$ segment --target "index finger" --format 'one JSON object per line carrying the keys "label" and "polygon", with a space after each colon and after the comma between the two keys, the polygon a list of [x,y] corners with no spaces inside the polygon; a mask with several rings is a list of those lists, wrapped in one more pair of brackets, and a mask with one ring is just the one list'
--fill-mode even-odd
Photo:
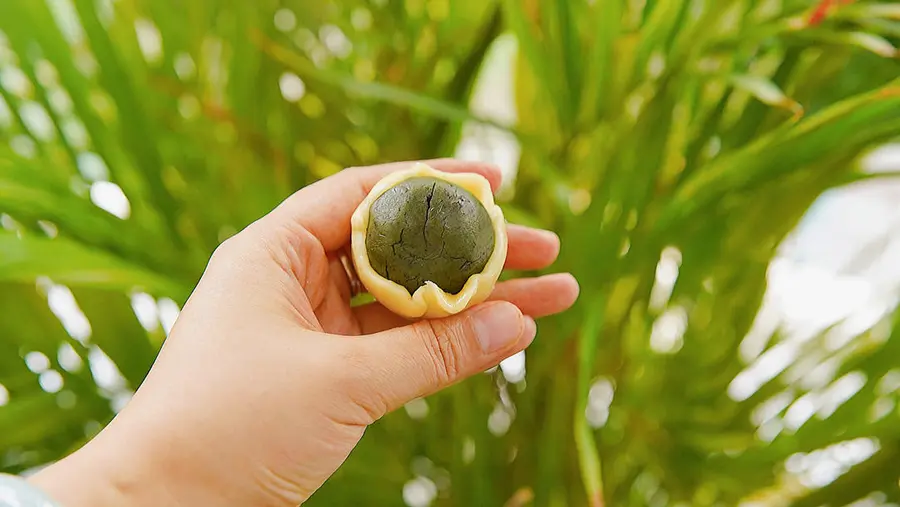
{"label": "index finger", "polygon": [[[415,161],[408,161],[345,169],[336,174],[318,181],[296,192],[284,201],[266,217],[267,221],[288,221],[302,225],[320,241],[326,251],[332,251],[342,247],[348,242],[351,232],[350,216],[378,181],[390,173],[410,167]],[[487,163],[447,159],[423,160],[422,162],[437,170],[447,172],[466,172],[479,174],[486,177],[495,193],[500,184],[501,174],[499,168]]]}

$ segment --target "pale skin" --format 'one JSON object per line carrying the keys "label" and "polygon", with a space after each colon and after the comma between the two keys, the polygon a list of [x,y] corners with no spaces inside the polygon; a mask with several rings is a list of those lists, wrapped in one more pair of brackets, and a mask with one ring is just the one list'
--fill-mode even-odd
{"label": "pale skin", "polygon": [[[530,345],[536,334],[535,319],[566,310],[575,302],[579,288],[573,276],[563,273],[499,283],[488,301],[449,318],[410,323],[376,304],[351,308],[349,283],[337,255],[349,243],[351,214],[380,177],[409,166],[409,162],[348,169],[300,190],[266,215],[218,247],[147,377],[125,409],[102,432],[79,450],[29,479],[67,507],[221,506],[294,507],[308,499],[345,460],[370,424],[415,398],[423,397],[490,368]],[[524,270],[547,268],[557,257],[560,240],[551,232],[510,225],[506,269]],[[484,164],[444,159],[425,162],[440,171],[483,174],[496,192],[501,176],[497,168]]]}

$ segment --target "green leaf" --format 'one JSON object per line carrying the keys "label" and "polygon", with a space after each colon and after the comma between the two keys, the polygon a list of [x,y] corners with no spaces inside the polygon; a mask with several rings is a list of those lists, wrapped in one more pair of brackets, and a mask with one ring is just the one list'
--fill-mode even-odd
{"label": "green leaf", "polygon": [[835,17],[852,19],[863,18],[880,18],[900,20],[900,5],[893,3],[860,3],[848,5],[843,7],[835,13]]}
{"label": "green leaf", "polygon": [[49,239],[27,235],[20,237],[15,233],[5,232],[0,234],[0,281],[30,282],[44,276],[60,284],[128,291],[138,289],[154,294],[167,295],[179,300],[186,294],[188,287],[160,275],[128,263],[116,257],[62,238]]}
{"label": "green leaf", "polygon": [[863,48],[885,58],[894,58],[898,56],[898,50],[891,42],[884,38],[874,34],[859,32],[852,33],[835,36],[834,41],[843,42]]}
{"label": "green leaf", "polygon": [[614,48],[620,29],[622,13],[620,0],[597,0],[594,4],[592,10],[593,18],[591,23],[594,27],[593,41],[586,59],[585,81],[593,85],[583,87],[582,95],[579,122],[592,122],[603,116],[608,106],[614,76],[610,76],[616,56]]}
{"label": "green leaf", "polygon": [[6,448],[39,444],[49,434],[56,434],[66,425],[77,419],[77,412],[71,419],[55,417],[58,407],[55,395],[41,393],[42,394],[14,400],[6,406],[0,407],[0,447]]}
{"label": "green leaf", "polygon": [[541,82],[539,94],[542,99],[555,106],[561,119],[571,118],[570,96],[565,92],[565,81],[562,74],[554,70],[554,59],[549,52],[545,42],[546,35],[539,35],[529,15],[541,12],[540,2],[523,2],[516,0],[503,0],[504,13],[506,22],[518,41],[519,53],[533,75],[537,77]]}
{"label": "green leaf", "polygon": [[[685,218],[723,193],[735,191],[771,174],[785,174],[821,160],[823,143],[843,141],[840,149],[844,151],[859,152],[869,147],[872,143],[887,138],[885,130],[878,128],[880,124],[887,132],[896,131],[897,116],[893,113],[900,104],[900,95],[897,91],[900,80],[872,92],[840,102],[802,121],[786,130],[772,132],[726,157],[721,158],[685,183],[671,203],[664,224],[668,224],[677,217]],[[848,140],[847,132],[853,133]]]}
{"label": "green leaf", "polygon": [[143,102],[139,96],[133,81],[133,76],[127,72],[118,49],[99,20],[94,0],[73,0],[81,22],[95,55],[102,64],[100,70],[100,78],[106,90],[112,97],[118,109],[117,115],[128,120],[121,122],[122,132],[121,140],[127,148],[135,166],[139,168],[147,187],[151,199],[159,213],[164,217],[172,240],[178,244],[182,241],[176,223],[177,204],[163,182],[162,172],[164,165],[159,151],[156,129],[149,119]]}
{"label": "green leaf", "polygon": [[900,448],[897,441],[882,442],[883,448],[870,458],[864,462],[855,466],[848,472],[826,486],[816,490],[805,496],[791,503],[791,507],[817,507],[824,504],[829,505],[846,505],[867,496],[874,491],[883,491],[890,494],[895,500],[899,495],[896,470],[894,466],[900,458]]}
{"label": "green leaf", "polygon": [[[565,90],[567,103],[566,110],[577,111],[580,105],[579,101],[582,88],[582,77],[583,73],[581,45],[576,31],[577,13],[575,7],[578,4],[567,0],[557,0],[546,4],[550,7],[548,17],[554,21],[554,29],[550,31],[558,39],[559,51],[561,55],[562,69],[566,84]],[[568,121],[574,121],[574,112]]]}
{"label": "green leaf", "polygon": [[789,110],[796,115],[802,115],[803,109],[800,104],[786,96],[782,90],[773,82],[763,77],[750,75],[732,75],[729,81],[737,88],[749,93],[762,102],[769,105]]}
{"label": "green leaf", "polygon": [[266,39],[258,33],[252,39],[269,56],[302,77],[313,79],[323,84],[338,87],[354,99],[372,99],[411,109],[423,114],[456,122],[473,121],[510,131],[510,126],[476,116],[470,113],[466,108],[392,85],[376,82],[362,82],[341,73],[316,67],[313,63],[293,52]]}
{"label": "green leaf", "polygon": [[898,54],[898,49],[887,39],[877,34],[865,32],[838,32],[821,29],[794,33],[795,36],[802,38],[808,38],[832,44],[857,47],[885,58],[896,58]]}
{"label": "green leaf", "polygon": [[129,300],[125,295],[114,292],[81,287],[72,290],[79,306],[91,324],[91,342],[100,347],[113,362],[128,382],[131,389],[136,391],[149,371],[158,351],[159,343],[153,344],[135,316]]}
{"label": "green leaf", "polygon": [[603,309],[605,301],[599,298],[590,302],[587,312],[590,317],[582,329],[579,339],[579,355],[580,359],[578,371],[578,402],[575,407],[574,426],[575,441],[578,452],[582,479],[587,497],[592,506],[599,507],[603,505],[603,485],[600,458],[591,429],[586,418],[586,411],[590,386],[593,377],[594,363],[597,353],[598,341],[603,323]]}

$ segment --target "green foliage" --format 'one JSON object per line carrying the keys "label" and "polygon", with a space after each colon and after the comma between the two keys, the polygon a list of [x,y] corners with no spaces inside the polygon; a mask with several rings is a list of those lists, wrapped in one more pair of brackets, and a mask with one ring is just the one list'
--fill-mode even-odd
{"label": "green foliage", "polygon": [[[748,396],[729,396],[728,387],[746,365],[737,353],[762,304],[768,266],[778,247],[822,191],[859,179],[859,157],[900,134],[900,65],[897,58],[900,12],[894,3],[795,0],[545,1],[354,0],[349,2],[176,0],[4,0],[0,2],[0,285],[0,379],[9,399],[0,409],[0,470],[16,472],[59,458],[97,431],[146,373],[164,337],[163,329],[139,322],[131,303],[183,303],[216,245],[299,188],[346,166],[451,155],[466,122],[489,124],[516,134],[522,149],[514,189],[501,201],[510,219],[555,229],[564,247],[555,270],[572,270],[584,288],[577,307],[564,315],[539,322],[539,338],[527,354],[527,381],[510,382],[495,370],[389,416],[374,426],[343,468],[310,500],[311,505],[401,505],[403,484],[421,474],[438,484],[437,505],[735,505],[747,499],[794,506],[843,505],[877,492],[900,503],[897,467],[900,457],[897,387],[884,388],[900,366],[900,319],[890,317],[836,349],[824,345],[832,329],[792,350],[796,361]],[[504,125],[469,112],[468,100],[491,44],[505,31],[516,37],[516,125]],[[786,461],[855,438],[878,443],[876,453],[830,484],[812,491],[784,472]],[[860,377],[863,384],[846,402],[794,429],[766,436],[759,426],[779,420],[789,405]],[[72,295],[91,330],[64,328],[46,302]],[[93,205],[91,194],[115,187],[122,189],[130,207],[117,216]],[[649,345],[656,327],[677,321],[680,345],[660,352]],[[118,383],[98,382],[106,356],[122,375]],[[817,386],[801,381],[814,368],[832,369]],[[661,265],[676,266],[677,280],[666,282],[656,272]],[[764,341],[767,353],[785,344],[778,332]],[[24,362],[37,351],[50,360],[45,368]],[[585,417],[599,403],[606,420]],[[767,422],[753,415],[775,406]]]}

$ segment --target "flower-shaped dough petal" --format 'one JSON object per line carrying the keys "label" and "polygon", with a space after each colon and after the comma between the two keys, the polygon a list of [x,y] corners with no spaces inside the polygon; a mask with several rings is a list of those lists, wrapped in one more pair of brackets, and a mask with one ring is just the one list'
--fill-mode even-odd
{"label": "flower-shaped dough petal", "polygon": [[[506,260],[507,250],[506,224],[501,209],[494,202],[489,182],[481,175],[470,173],[447,173],[436,170],[422,163],[416,163],[407,170],[391,173],[376,184],[351,217],[352,232],[351,243],[353,261],[360,280],[373,297],[392,312],[407,318],[436,318],[455,314],[483,301],[490,295]],[[386,228],[386,234],[369,234],[373,223]],[[426,215],[408,218],[402,214],[410,212]],[[374,204],[383,216],[372,216]],[[483,221],[489,221],[490,228],[478,227]],[[409,269],[391,271],[391,265]],[[420,183],[437,182],[424,189]],[[478,203],[468,202],[471,195]],[[392,200],[378,201],[383,196]],[[415,224],[416,230],[410,229],[410,224]]]}

